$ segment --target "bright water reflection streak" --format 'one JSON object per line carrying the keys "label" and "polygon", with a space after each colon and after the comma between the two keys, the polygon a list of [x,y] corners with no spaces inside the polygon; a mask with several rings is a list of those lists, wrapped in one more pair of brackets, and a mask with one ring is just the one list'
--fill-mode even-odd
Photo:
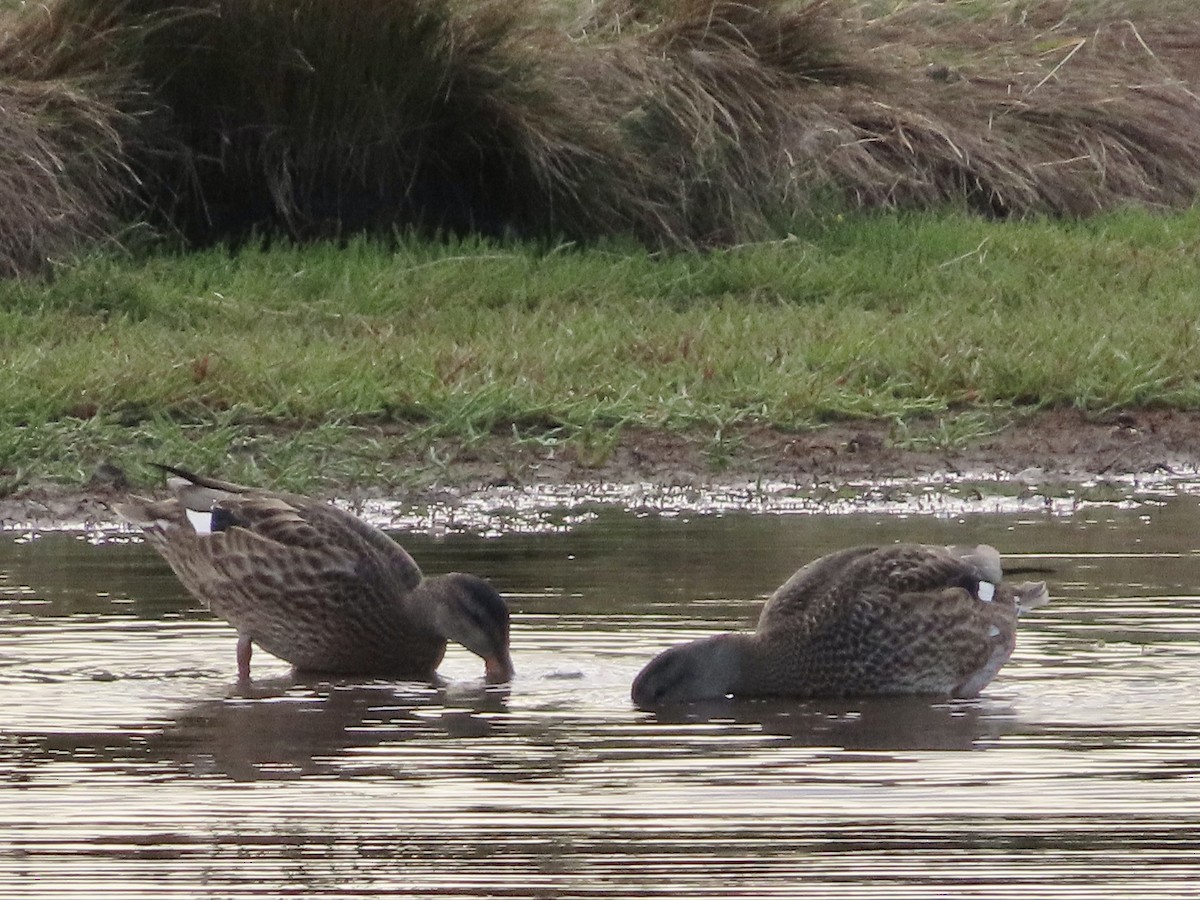
{"label": "bright water reflection streak", "polygon": [[[516,680],[509,691],[483,687],[476,658],[453,652],[442,669],[452,685],[292,682],[285,664],[256,655],[261,697],[230,697],[235,637],[184,596],[166,568],[140,543],[91,544],[67,534],[0,543],[0,791],[0,897],[612,897],[1189,897],[1200,869],[1200,563],[1193,542],[1200,529],[1194,497],[1137,507],[1097,506],[1069,515],[933,517],[728,515],[669,520],[605,510],[567,534],[403,539],[428,572],[463,569],[488,576],[513,600]],[[762,598],[801,562],[839,546],[904,538],[946,542],[988,540],[1019,560],[1053,564],[1053,604],[1027,619],[1014,658],[979,700],[712,704],[658,717],[631,709],[627,686],[644,661],[669,643],[752,624]]]}

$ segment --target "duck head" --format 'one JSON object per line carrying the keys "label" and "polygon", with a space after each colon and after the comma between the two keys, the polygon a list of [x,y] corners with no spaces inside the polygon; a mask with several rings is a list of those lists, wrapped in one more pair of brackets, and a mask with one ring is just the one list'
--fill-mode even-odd
{"label": "duck head", "polygon": [[498,592],[483,579],[468,574],[454,573],[427,580],[423,586],[435,599],[433,610],[433,626],[442,637],[460,644],[484,660],[486,680],[493,683],[509,682],[514,674],[509,645],[510,616],[507,604]]}
{"label": "duck head", "polygon": [[723,634],[668,648],[650,661],[634,680],[631,693],[632,702],[641,709],[651,709],[664,705],[722,698],[736,691],[747,658],[746,645],[752,636],[740,634]]}

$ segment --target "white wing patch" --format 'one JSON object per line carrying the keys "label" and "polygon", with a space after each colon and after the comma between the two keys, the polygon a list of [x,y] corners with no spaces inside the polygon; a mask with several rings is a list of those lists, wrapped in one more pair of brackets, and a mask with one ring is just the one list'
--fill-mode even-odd
{"label": "white wing patch", "polygon": [[987,581],[980,581],[977,594],[980,600],[984,602],[992,602],[995,594],[995,585]]}
{"label": "white wing patch", "polygon": [[186,508],[185,509],[188,520],[196,534],[200,535],[212,533],[212,511],[198,511]]}

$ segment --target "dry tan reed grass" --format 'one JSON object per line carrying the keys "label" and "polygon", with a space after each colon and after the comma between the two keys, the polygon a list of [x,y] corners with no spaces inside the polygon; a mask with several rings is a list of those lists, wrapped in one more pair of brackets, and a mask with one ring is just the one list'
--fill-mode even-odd
{"label": "dry tan reed grass", "polygon": [[1000,3],[985,20],[957,20],[927,3],[914,3],[883,19],[859,22],[854,38],[861,54],[870,57],[883,75],[874,89],[824,97],[821,105],[836,122],[838,137],[814,166],[818,178],[831,178],[848,195],[864,205],[927,206],[959,202],[993,214],[1081,215],[1130,204],[1177,208],[1195,202],[1200,176],[1200,11],[1169,10],[1135,21],[1122,14],[1118,4],[1049,1],[1036,4]]}
{"label": "dry tan reed grass", "polygon": [[586,27],[597,47],[617,68],[611,80],[624,84],[627,107],[622,114],[624,141],[649,174],[648,188],[660,201],[660,218],[670,222],[671,242],[707,245],[735,242],[763,236],[790,214],[795,199],[790,194],[792,161],[785,138],[805,92],[817,86],[869,82],[872,73],[842,53],[827,0],[788,8],[776,3],[693,0],[663,5],[663,13],[650,18],[645,7],[621,1],[598,5]]}
{"label": "dry tan reed grass", "polygon": [[10,112],[0,131],[0,200],[12,213],[0,226],[0,273],[36,270],[86,241],[115,235],[132,191],[157,225],[205,243],[260,231],[304,238],[403,228],[588,240],[629,233],[650,246],[709,246],[777,234],[816,198],[834,193],[864,207],[964,206],[993,215],[1081,215],[1128,204],[1173,208],[1195,202],[1200,175],[1200,12],[1174,2],[1164,8],[1106,0],[1008,0],[986,7],[959,1],[886,4],[866,0],[597,0],[572,19],[557,0],[189,0],[53,0],[16,18],[0,39],[0,100]]}
{"label": "dry tan reed grass", "polygon": [[12,20],[0,34],[0,188],[0,275],[7,276],[45,271],[55,260],[64,259],[89,242],[111,238],[120,230],[122,206],[134,192],[136,180],[128,163],[127,144],[146,110],[145,99],[132,84],[113,43],[118,38],[103,13],[81,17],[66,15],[61,7],[49,5]]}

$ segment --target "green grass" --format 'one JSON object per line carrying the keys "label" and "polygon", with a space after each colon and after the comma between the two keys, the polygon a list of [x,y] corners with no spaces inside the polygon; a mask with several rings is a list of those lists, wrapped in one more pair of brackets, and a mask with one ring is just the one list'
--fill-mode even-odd
{"label": "green grass", "polygon": [[[128,466],[135,479],[149,479],[147,460],[170,460],[303,488],[352,482],[378,484],[445,477],[452,457],[498,439],[515,447],[570,445],[582,461],[602,462],[629,427],[679,431],[707,442],[712,464],[720,468],[744,425],[793,431],[855,416],[897,422],[897,442],[953,443],[986,433],[994,423],[1032,409],[1072,406],[1091,411],[1144,406],[1200,405],[1200,211],[1163,216],[1131,211],[1080,222],[989,222],[960,215],[833,215],[803,223],[802,236],[713,253],[656,256],[634,247],[544,250],[520,244],[403,242],[392,250],[372,242],[127,258],[97,257],[62,269],[54,279],[0,281],[0,492],[44,480],[81,484],[101,460]],[[921,419],[940,423],[932,433],[914,439],[907,426]],[[420,471],[394,471],[392,460],[422,458]]]}

